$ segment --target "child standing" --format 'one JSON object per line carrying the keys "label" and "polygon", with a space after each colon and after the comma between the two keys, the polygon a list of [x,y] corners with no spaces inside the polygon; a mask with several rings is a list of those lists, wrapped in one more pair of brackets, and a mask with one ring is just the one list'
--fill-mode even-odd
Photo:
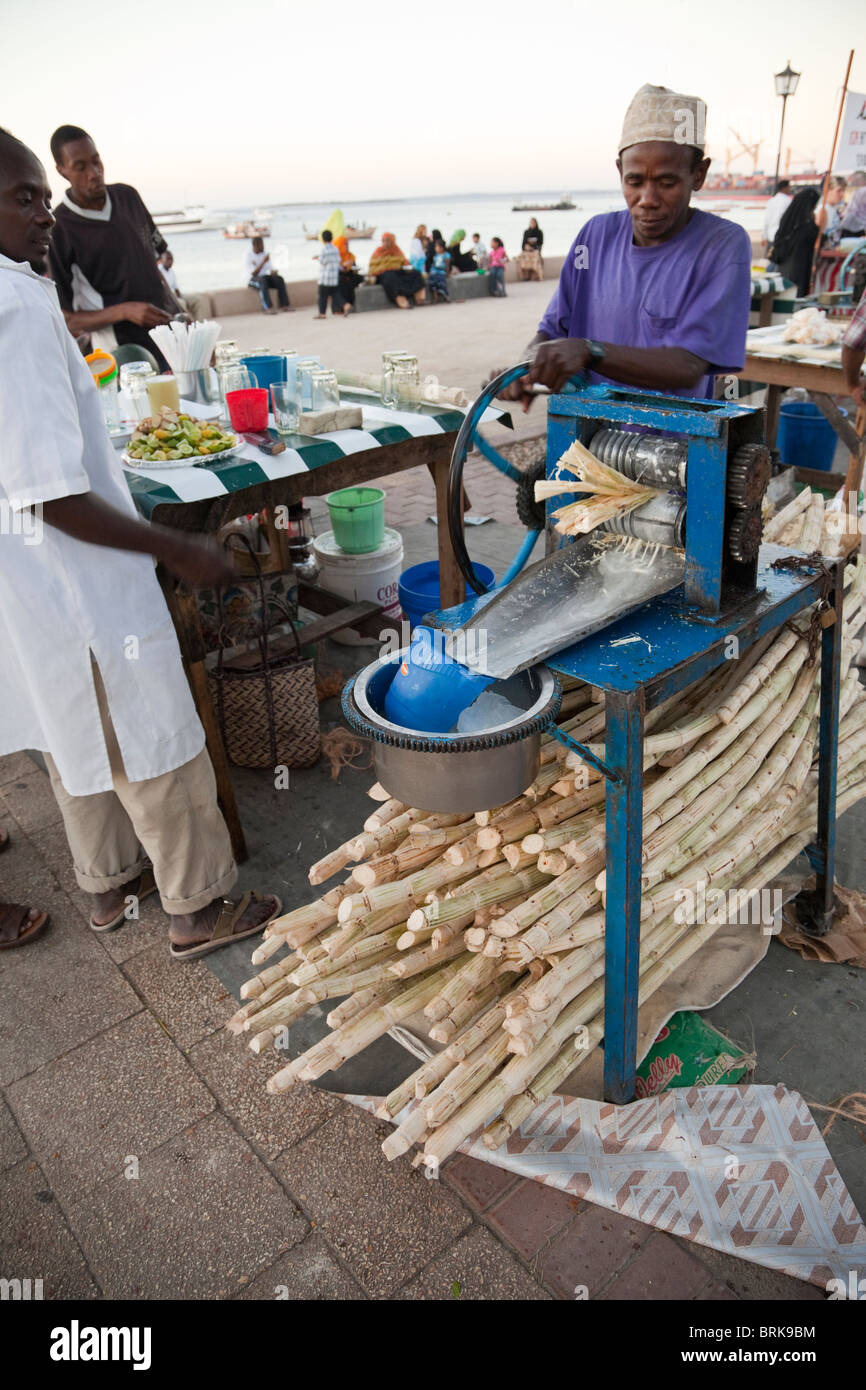
{"label": "child standing", "polygon": [[482,270],[486,269],[488,264],[488,251],[486,246],[482,240],[479,233],[473,233],[472,240],[473,245],[471,249],[476,261],[477,266]]}
{"label": "child standing", "polygon": [[437,240],[434,244],[434,252],[428,277],[428,284],[434,300],[450,303],[450,296],[447,284],[447,275],[451,259],[442,240]]}
{"label": "child standing", "polygon": [[498,237],[492,237],[488,261],[490,281],[490,294],[495,297],[506,297],[506,292],[504,284],[505,266],[508,260],[502,239]]}
{"label": "child standing", "polygon": [[344,317],[351,310],[351,306],[344,303],[339,290],[339,281],[341,265],[340,253],[333,243],[333,234],[328,228],[321,232],[322,248],[317,258],[319,262],[318,281],[318,313],[315,318],[322,319],[326,317],[328,299],[331,299],[333,314],[343,313]]}

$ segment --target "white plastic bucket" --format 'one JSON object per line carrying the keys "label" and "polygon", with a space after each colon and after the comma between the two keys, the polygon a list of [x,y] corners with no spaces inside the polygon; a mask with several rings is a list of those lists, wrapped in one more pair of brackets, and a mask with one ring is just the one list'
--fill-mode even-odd
{"label": "white plastic bucket", "polygon": [[[320,568],[318,581],[322,588],[342,596],[351,602],[371,601],[382,606],[384,616],[400,620],[399,582],[403,566],[403,542],[399,531],[386,527],[382,544],[375,551],[359,554],[347,554],[337,544],[332,530],[313,540],[313,549]],[[332,635],[337,640],[357,641],[356,635],[348,628]]]}

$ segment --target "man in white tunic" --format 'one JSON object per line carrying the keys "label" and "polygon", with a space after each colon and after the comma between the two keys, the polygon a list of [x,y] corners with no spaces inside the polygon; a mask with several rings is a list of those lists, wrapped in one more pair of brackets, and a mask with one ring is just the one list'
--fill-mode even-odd
{"label": "man in white tunic", "polygon": [[[168,915],[172,955],[193,956],[259,930],[281,908],[278,899],[248,893],[236,904],[225,898],[237,875],[201,727],[184,674],[176,637],[151,558],[194,587],[227,579],[225,559],[211,544],[139,520],[106,432],[92,376],[63,320],[54,286],[45,276],[53,219],[45,171],[35,155],[6,132],[0,131],[0,644],[0,755],[30,748],[43,751],[63,818],[79,885],[95,897],[90,927],[101,932],[123,923],[127,898],[158,890]],[[0,917],[0,946],[15,946],[31,936],[34,918],[19,908]]]}

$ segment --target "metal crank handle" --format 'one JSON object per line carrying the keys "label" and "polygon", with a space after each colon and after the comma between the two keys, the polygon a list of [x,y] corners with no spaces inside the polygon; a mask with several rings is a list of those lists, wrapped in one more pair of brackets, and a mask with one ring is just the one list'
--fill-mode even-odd
{"label": "metal crank handle", "polygon": [[592,766],[606,777],[612,783],[620,784],[624,781],[622,775],[609,767],[586,746],[573,739],[568,733],[561,729],[554,723],[545,731],[561,743],[570,751]]}

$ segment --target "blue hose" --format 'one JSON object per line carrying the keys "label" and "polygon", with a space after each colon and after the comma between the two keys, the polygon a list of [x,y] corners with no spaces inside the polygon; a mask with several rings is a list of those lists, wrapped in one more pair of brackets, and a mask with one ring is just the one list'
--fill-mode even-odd
{"label": "blue hose", "polygon": [[527,562],[532,551],[541,533],[540,529],[527,532],[521,545],[509,568],[496,587],[503,588],[510,584]]}

